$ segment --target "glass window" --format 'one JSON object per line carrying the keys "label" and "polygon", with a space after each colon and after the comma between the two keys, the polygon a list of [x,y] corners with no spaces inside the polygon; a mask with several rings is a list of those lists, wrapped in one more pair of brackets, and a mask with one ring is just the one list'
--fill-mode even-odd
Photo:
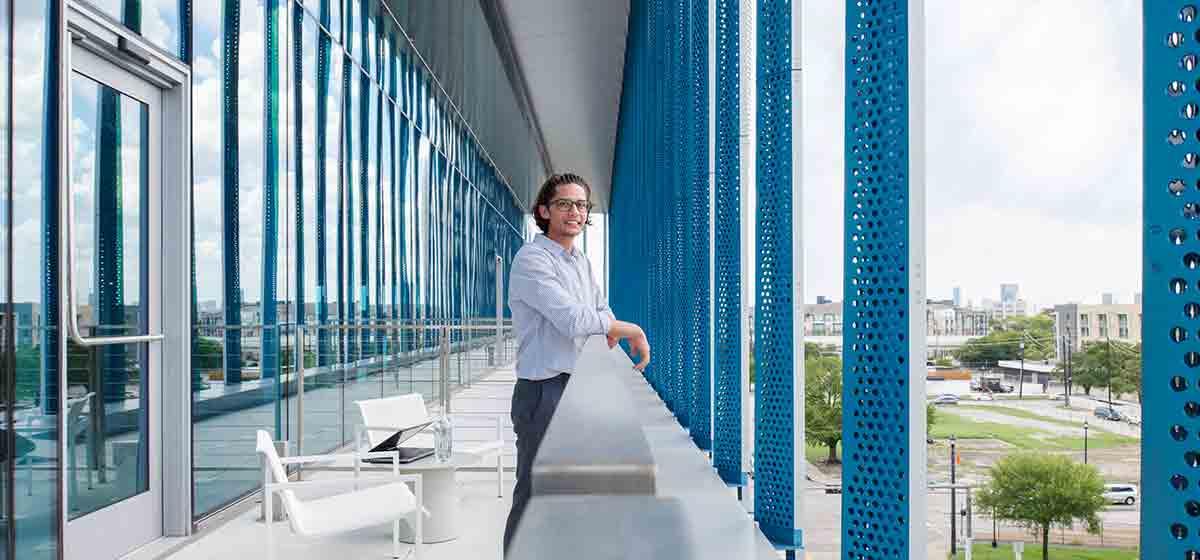
{"label": "glass window", "polygon": [[[57,186],[42,179],[41,164],[48,148],[55,148],[48,141],[40,119],[45,113],[45,91],[58,85],[47,79],[44,43],[39,40],[14,41],[12,90],[34,93],[20,102],[20,111],[12,123],[5,113],[2,127],[13,126],[12,153],[32,164],[12,166],[11,202],[12,222],[3,224],[12,237],[12,252],[6,255],[1,268],[11,268],[12,286],[4,286],[6,298],[12,301],[14,372],[13,429],[17,461],[6,463],[13,480],[6,497],[13,501],[12,517],[15,558],[49,560],[57,558],[58,524],[50,521],[56,519],[58,452],[58,365],[60,357],[56,263],[43,257],[44,240],[51,235],[57,237],[57,220],[43,221],[42,205]],[[46,0],[7,2],[1,10],[11,8],[14,37],[45,37],[47,32]],[[0,27],[5,35],[0,42],[6,63],[0,73],[8,81],[7,67],[8,23],[9,14],[0,12]],[[7,113],[7,100],[0,105]]]}
{"label": "glass window", "polygon": [[[168,52],[178,56],[180,49],[180,22],[179,13],[180,1],[147,1],[130,3],[122,0],[86,0],[103,12],[143,36],[150,42]],[[123,8],[128,5],[136,6],[138,13],[126,13]],[[250,3],[252,8],[255,2],[243,2],[243,6]],[[220,2],[212,2],[216,5],[219,11]]]}

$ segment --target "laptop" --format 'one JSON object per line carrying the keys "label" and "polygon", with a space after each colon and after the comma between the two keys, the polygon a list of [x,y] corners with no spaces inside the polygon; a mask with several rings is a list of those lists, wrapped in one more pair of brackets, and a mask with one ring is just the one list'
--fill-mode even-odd
{"label": "laptop", "polygon": [[[401,429],[371,449],[370,452],[389,452],[399,451],[399,464],[405,464],[411,463],[434,454],[434,447],[406,447],[400,445],[432,424],[432,421],[428,421],[408,428]],[[380,464],[392,464],[393,457],[370,457],[362,460],[367,463]]]}

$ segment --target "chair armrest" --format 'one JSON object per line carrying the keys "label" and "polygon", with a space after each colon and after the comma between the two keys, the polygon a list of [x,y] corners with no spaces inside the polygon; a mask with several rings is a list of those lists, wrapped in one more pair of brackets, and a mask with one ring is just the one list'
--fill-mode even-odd
{"label": "chair armrest", "polygon": [[280,460],[281,464],[286,465],[306,464],[315,463],[329,463],[341,460],[351,461],[372,458],[398,458],[398,451],[386,451],[384,452],[356,452],[336,454],[281,457]]}
{"label": "chair armrest", "polygon": [[475,446],[463,449],[463,452],[475,455],[485,455],[502,451],[503,447],[503,443],[499,441],[488,441]]}
{"label": "chair armrest", "polygon": [[324,455],[314,455],[296,456],[280,457],[281,464],[286,465],[290,465],[312,463],[321,463],[334,462],[340,459],[354,460],[355,454],[326,454]]}

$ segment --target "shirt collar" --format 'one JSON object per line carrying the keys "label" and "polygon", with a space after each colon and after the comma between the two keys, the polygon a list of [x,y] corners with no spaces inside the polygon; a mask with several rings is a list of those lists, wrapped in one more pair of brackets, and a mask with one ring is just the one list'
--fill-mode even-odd
{"label": "shirt collar", "polygon": [[571,256],[575,256],[577,250],[573,247],[572,249],[568,250],[558,243],[550,239],[544,234],[539,233],[534,237],[534,242],[552,251],[559,255],[566,257]]}

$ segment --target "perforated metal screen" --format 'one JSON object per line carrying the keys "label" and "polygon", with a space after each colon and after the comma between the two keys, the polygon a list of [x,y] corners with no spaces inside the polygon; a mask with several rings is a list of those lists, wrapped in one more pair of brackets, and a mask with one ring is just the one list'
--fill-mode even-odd
{"label": "perforated metal screen", "polygon": [[909,5],[903,0],[861,0],[847,3],[846,17],[845,194],[845,240],[844,329],[842,557],[858,559],[908,558],[910,532],[909,501],[918,498],[910,495],[910,407],[925,405],[909,402],[909,312],[915,304],[909,296],[910,233],[909,80]]}
{"label": "perforated metal screen", "polygon": [[778,546],[799,547],[802,541],[796,514],[795,459],[797,418],[795,414],[796,380],[803,365],[795,362],[793,282],[802,280],[795,277],[793,236],[799,230],[793,219],[793,153],[793,95],[791,79],[793,41],[800,39],[792,36],[793,3],[786,0],[759,0],[757,17],[757,140],[756,173],[757,180],[756,285],[754,344],[755,368],[755,517],[765,535]]}
{"label": "perforated metal screen", "polygon": [[710,376],[709,211],[708,142],[708,0],[675,1],[632,1],[616,148],[609,228],[610,266],[610,301],[617,317],[639,323],[648,334],[655,358],[644,374],[683,427],[692,428],[692,437],[703,449],[711,446],[709,383]]}
{"label": "perforated metal screen", "polygon": [[716,83],[715,132],[714,261],[714,350],[715,356],[713,460],[719,476],[728,484],[743,484],[742,461],[742,417],[741,394],[746,389],[740,377],[742,360],[740,324],[742,280],[740,273],[741,252],[740,241],[741,220],[740,211],[741,201],[739,127],[739,50],[740,0],[714,0],[716,4]]}
{"label": "perforated metal screen", "polygon": [[1200,6],[1197,2],[1149,0],[1143,2],[1144,18],[1144,170],[1143,352],[1141,557],[1190,560],[1200,559],[1200,447],[1193,434],[1200,433],[1200,379],[1196,369],[1200,364],[1200,247],[1200,171],[1196,167],[1200,145],[1200,130],[1197,126],[1200,80],[1197,58],[1200,54]]}

